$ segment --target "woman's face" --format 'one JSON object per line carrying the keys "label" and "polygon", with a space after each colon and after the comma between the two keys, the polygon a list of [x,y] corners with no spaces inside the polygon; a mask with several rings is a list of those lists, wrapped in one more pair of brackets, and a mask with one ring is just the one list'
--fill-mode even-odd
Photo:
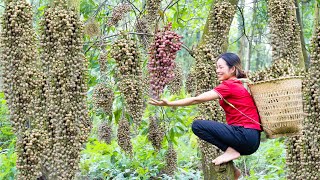
{"label": "woman's face", "polygon": [[236,77],[235,76],[235,67],[229,68],[226,62],[226,61],[221,58],[219,58],[216,64],[217,65],[216,70],[217,75],[218,79],[218,80],[223,81],[228,79]]}

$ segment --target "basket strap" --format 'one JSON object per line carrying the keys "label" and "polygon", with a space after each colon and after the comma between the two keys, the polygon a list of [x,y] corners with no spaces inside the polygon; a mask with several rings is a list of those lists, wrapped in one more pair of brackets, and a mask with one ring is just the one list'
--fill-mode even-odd
{"label": "basket strap", "polygon": [[223,99],[222,100],[235,109],[243,115],[251,120],[256,123],[262,126],[262,127],[271,131],[274,133],[276,133],[274,131],[269,128],[268,128],[264,126],[260,123],[256,121],[250,117],[245,114],[237,108],[232,104],[225,99],[221,96],[219,96]]}

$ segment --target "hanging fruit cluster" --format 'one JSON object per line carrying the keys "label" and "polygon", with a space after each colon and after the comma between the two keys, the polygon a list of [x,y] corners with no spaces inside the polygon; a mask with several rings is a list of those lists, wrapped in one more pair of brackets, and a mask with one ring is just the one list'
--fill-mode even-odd
{"label": "hanging fruit cluster", "polygon": [[122,20],[126,13],[128,13],[130,10],[131,9],[130,4],[126,3],[121,3],[123,4],[119,4],[118,6],[113,9],[112,16],[108,21],[107,26],[112,26],[117,25],[120,20]]}
{"label": "hanging fruit cluster", "polygon": [[81,53],[82,45],[82,25],[76,12],[66,8],[68,4],[64,1],[53,2],[53,6],[45,10],[44,17],[41,23],[41,60],[39,59],[32,23],[32,7],[24,1],[6,2],[6,7],[3,18],[3,29],[1,35],[1,64],[4,68],[3,72],[5,93],[10,112],[10,116],[17,138],[17,161],[18,175],[17,179],[35,179],[41,176],[52,179],[72,179],[78,167],[80,149],[85,141],[90,130],[90,124],[87,116],[86,99],[86,61]]}
{"label": "hanging fruit cluster", "polygon": [[301,53],[299,26],[296,20],[295,10],[295,6],[293,0],[287,1],[271,0],[273,1],[268,1],[268,5],[270,20],[271,37],[272,53],[273,62],[271,66],[265,69],[256,72],[250,75],[250,77],[254,82],[259,81],[263,81],[277,78],[286,76],[303,75],[301,71],[297,66],[299,63],[299,53]]}
{"label": "hanging fruit cluster", "polygon": [[149,120],[149,130],[148,137],[149,141],[151,141],[153,147],[158,151],[161,149],[161,144],[165,134],[164,129],[160,124],[156,118],[154,117],[150,117]]}
{"label": "hanging fruit cluster", "polygon": [[58,179],[72,179],[78,169],[78,164],[82,147],[88,137],[91,127],[90,121],[88,117],[88,111],[86,106],[87,78],[87,62],[84,56],[81,52],[82,48],[83,26],[80,20],[77,12],[73,9],[68,8],[66,1],[55,1],[52,6],[46,9],[44,13],[44,17],[41,23],[42,30],[41,41],[41,57],[45,81],[44,94],[45,95],[47,112],[46,117],[48,122],[47,131],[50,143],[45,164],[46,169],[50,172],[49,178]]}
{"label": "hanging fruit cluster", "polygon": [[141,87],[142,77],[140,57],[136,43],[134,40],[130,39],[125,34],[117,40],[113,44],[111,53],[113,58],[116,60],[117,70],[118,83],[120,91],[124,96],[126,104],[125,108],[137,125],[139,125],[143,114],[143,106],[142,85]]}
{"label": "hanging fruit cluster", "polygon": [[111,126],[106,123],[108,122],[103,122],[99,125],[98,130],[98,139],[99,141],[103,141],[108,144],[111,144],[112,134],[112,128]]}
{"label": "hanging fruit cluster", "polygon": [[161,7],[161,1],[163,0],[147,0],[146,3],[146,12],[147,10],[146,20],[147,24],[151,27],[151,30],[155,28],[154,27],[156,22],[156,20],[159,15],[159,11]]}
{"label": "hanging fruit cluster", "polygon": [[173,147],[173,146],[170,142],[169,147],[165,155],[165,158],[166,164],[165,168],[163,172],[168,175],[173,176],[175,171],[177,168],[177,154]]}
{"label": "hanging fruit cluster", "polygon": [[[254,82],[259,81],[263,81],[277,78],[286,76],[303,75],[301,71],[298,66],[300,61],[299,60],[299,53],[301,53],[299,27],[296,20],[295,10],[295,6],[293,1],[285,1],[273,0],[268,2],[268,6],[270,18],[270,22],[269,22],[272,35],[271,37],[272,53],[273,62],[271,66],[267,68],[254,73],[249,76]],[[303,176],[305,170],[304,163],[306,163],[306,159],[307,155],[305,149],[305,137],[302,136],[298,137],[289,137],[286,142],[287,149],[286,152],[287,154],[286,163],[288,167],[288,179],[292,178],[295,179],[304,179]]]}
{"label": "hanging fruit cluster", "polygon": [[[212,90],[218,84],[216,75],[215,70],[217,57],[222,53],[226,51],[227,46],[226,42],[227,42],[230,26],[234,15],[236,6],[235,6],[228,2],[222,1],[217,1],[209,13],[208,18],[208,22],[206,27],[207,31],[202,39],[203,42],[201,42],[199,48],[198,46],[195,52],[195,56],[196,62],[194,72],[195,70],[196,88],[196,96],[206,91]],[[200,104],[198,107],[199,113],[202,116],[195,119],[206,120],[214,120],[222,122],[225,121],[223,112],[221,108],[217,102],[208,102]],[[204,171],[214,171],[210,166],[213,159],[214,159],[222,152],[212,145],[204,141],[200,141],[199,144],[202,154]]]}
{"label": "hanging fruit cluster", "polygon": [[183,74],[181,65],[177,65],[175,69],[174,70],[174,78],[168,83],[168,87],[169,91],[173,94],[178,94],[180,91],[183,85]]}
{"label": "hanging fruit cluster", "polygon": [[164,88],[174,77],[175,60],[177,51],[181,49],[182,42],[179,40],[183,37],[170,30],[172,29],[171,24],[167,24],[162,31],[157,32],[153,43],[150,47],[150,53],[149,51],[150,56],[148,64],[148,68],[150,76],[150,81],[152,94],[153,98],[158,99]]}
{"label": "hanging fruit cluster", "polygon": [[152,31],[151,30],[150,25],[149,27],[147,21],[145,17],[140,17],[142,18],[137,19],[135,26],[136,30],[136,32],[141,33],[138,36],[138,37],[140,41],[146,50],[147,49],[148,49],[149,44],[151,40],[149,39],[151,39],[149,35],[146,34],[151,34]]}
{"label": "hanging fruit cluster", "polygon": [[143,16],[137,19],[135,26],[136,26],[136,31],[143,34],[138,35],[139,39],[145,48],[147,49],[149,48],[149,44],[151,41],[151,37],[145,34],[152,34],[155,32],[157,21],[158,16],[159,18],[159,13],[161,6],[161,1],[163,0],[147,0],[146,3],[146,11],[147,13]]}
{"label": "hanging fruit cluster", "polygon": [[100,26],[98,22],[96,21],[94,20],[96,19],[91,19],[85,24],[84,28],[84,32],[86,35],[93,36],[98,36],[100,33]]}
{"label": "hanging fruit cluster", "polygon": [[299,73],[297,69],[289,60],[285,59],[281,58],[283,59],[279,59],[276,61],[274,61],[270,67],[254,72],[250,74],[249,75],[249,80],[250,78],[253,82],[264,81],[265,81],[282,77],[289,76],[297,75]]}
{"label": "hanging fruit cluster", "polygon": [[48,143],[45,139],[45,133],[41,128],[47,124],[43,116],[42,117],[44,106],[42,93],[43,83],[41,69],[39,69],[39,58],[37,51],[35,33],[32,27],[32,6],[25,1],[7,1],[5,5],[5,10],[2,17],[2,24],[1,37],[0,41],[1,45],[1,52],[0,65],[2,68],[3,88],[10,115],[10,120],[17,138],[16,144],[17,162],[17,171],[18,169],[17,179],[33,179],[42,175],[41,168],[43,161],[43,150],[48,147]]}
{"label": "hanging fruit cluster", "polygon": [[118,124],[117,136],[117,140],[118,144],[121,148],[123,150],[128,154],[131,156],[132,156],[132,145],[130,135],[130,126],[129,122],[125,119],[121,119]]}
{"label": "hanging fruit cluster", "polygon": [[304,135],[298,145],[302,144],[302,149],[303,153],[300,153],[300,157],[296,152],[297,148],[295,148],[297,145],[290,149],[288,154],[287,161],[287,165],[289,166],[290,170],[288,174],[288,179],[294,179],[289,175],[297,174],[299,177],[299,179],[319,179],[318,169],[320,168],[320,150],[319,146],[320,140],[320,128],[319,124],[320,106],[320,93],[319,89],[320,85],[319,75],[320,69],[320,50],[319,46],[320,40],[320,29],[318,26],[314,32],[314,36],[312,40],[312,48],[310,62],[310,66],[309,73],[305,81],[304,93],[305,101],[304,107],[307,114],[303,133]]}
{"label": "hanging fruit cluster", "polygon": [[299,53],[301,53],[300,48],[301,50],[300,41],[300,27],[296,19],[295,6],[293,0],[284,1],[278,0],[272,0],[268,2],[268,8],[270,19],[270,23],[269,21],[271,33],[272,58],[274,62],[279,61],[277,60],[283,59],[290,62],[294,64],[299,64]]}
{"label": "hanging fruit cluster", "polygon": [[104,78],[105,75],[106,77],[107,69],[107,53],[104,48],[104,45],[102,49],[101,47],[101,49],[98,61],[100,69],[100,75]]}
{"label": "hanging fruit cluster", "polygon": [[99,108],[103,109],[104,112],[112,116],[112,107],[114,98],[114,94],[112,89],[105,84],[104,83],[100,83],[96,85],[93,94],[93,101],[96,107],[96,109],[100,109]]}
{"label": "hanging fruit cluster", "polygon": [[196,91],[196,83],[197,85],[196,78],[196,73],[194,69],[191,69],[189,74],[188,75],[186,79],[186,89],[187,93],[194,95],[194,94]]}

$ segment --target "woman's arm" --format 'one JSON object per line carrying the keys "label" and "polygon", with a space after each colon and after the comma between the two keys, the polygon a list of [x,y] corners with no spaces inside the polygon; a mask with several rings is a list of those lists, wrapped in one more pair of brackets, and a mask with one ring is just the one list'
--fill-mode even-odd
{"label": "woman's arm", "polygon": [[197,104],[216,99],[220,98],[219,97],[218,93],[213,90],[211,90],[203,93],[195,97],[191,97],[179,100],[173,101],[171,101],[171,102],[164,99],[159,101],[154,99],[150,99],[149,103],[153,105],[160,106],[185,106]]}

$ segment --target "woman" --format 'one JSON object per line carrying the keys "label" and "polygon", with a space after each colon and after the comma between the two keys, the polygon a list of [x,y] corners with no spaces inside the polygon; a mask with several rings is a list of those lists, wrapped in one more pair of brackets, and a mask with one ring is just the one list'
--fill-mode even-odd
{"label": "woman", "polygon": [[[197,104],[213,100],[220,99],[219,102],[226,114],[226,120],[227,124],[206,120],[195,120],[192,125],[192,129],[195,135],[204,140],[220,148],[224,153],[213,160],[214,165],[218,165],[236,159],[242,155],[249,155],[255,152],[258,148],[260,144],[260,133],[261,129],[259,117],[257,109],[251,96],[238,78],[245,78],[246,76],[241,68],[241,62],[238,56],[232,53],[224,53],[218,58],[216,71],[218,79],[222,82],[216,87],[214,89],[199,95],[195,97],[191,97],[171,102],[164,99],[159,101],[154,99],[149,100],[150,104],[158,106],[185,106]],[[235,168],[235,180],[240,176],[240,171]],[[231,103],[235,108],[226,103],[224,99]]]}

